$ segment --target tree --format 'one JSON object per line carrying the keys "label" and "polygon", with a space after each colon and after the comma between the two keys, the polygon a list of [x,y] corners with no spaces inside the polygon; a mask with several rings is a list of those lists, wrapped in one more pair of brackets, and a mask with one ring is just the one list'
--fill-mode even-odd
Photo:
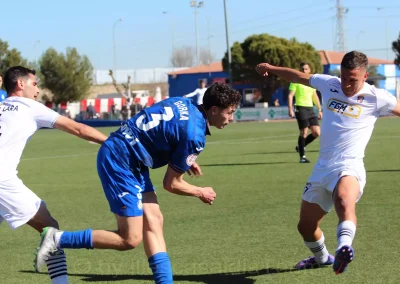
{"label": "tree", "polygon": [[[259,85],[262,90],[262,100],[266,102],[270,102],[273,94],[279,87],[286,86],[289,82],[284,82],[279,78],[273,75],[266,77],[259,76],[255,70],[255,66],[262,62],[267,62],[274,65],[298,69],[301,62],[305,62],[309,63],[313,73],[317,73],[322,71],[322,65],[320,56],[313,46],[308,43],[300,43],[294,38],[289,40],[265,34],[248,36],[243,43],[235,42],[231,48],[232,60],[232,77],[233,81],[244,81]],[[228,70],[228,57],[226,53],[222,61],[225,70]]]}
{"label": "tree", "polygon": [[199,52],[199,58],[200,64],[207,65],[215,61],[215,57],[211,51],[207,48],[201,48]]}
{"label": "tree", "polygon": [[39,61],[41,73],[43,74],[43,87],[48,89],[54,94],[53,101],[57,104],[64,102],[68,102],[79,101],[87,96],[93,80],[93,68],[87,56],[80,56],[75,48],[67,48],[65,56],[63,53],[58,53],[54,48],[49,48],[42,56]]}
{"label": "tree", "polygon": [[126,98],[130,98],[131,97],[130,84],[131,76],[128,76],[127,79],[127,84],[122,84],[125,90],[125,93],[123,92],[122,91],[118,85],[116,80],[115,78],[112,70],[109,70],[109,74],[112,79],[112,83],[114,86],[117,92],[122,96]]}
{"label": "tree", "polygon": [[396,56],[395,61],[394,61],[396,65],[400,68],[400,34],[399,32],[399,36],[396,41],[392,42],[392,49]]}
{"label": "tree", "polygon": [[367,82],[370,84],[376,86],[374,87],[379,87],[379,81],[381,81],[386,80],[386,76],[383,75],[378,73],[378,66],[374,65],[370,65],[372,66],[369,66],[368,70],[367,70],[369,74]]}
{"label": "tree", "polygon": [[184,46],[184,47],[174,49],[171,58],[171,62],[173,67],[192,67],[194,64],[194,51],[193,47],[188,46]]}
{"label": "tree", "polygon": [[9,49],[9,47],[8,42],[0,40],[0,75],[3,76],[8,68],[19,65],[26,66],[27,66],[27,60],[22,57],[20,52],[16,49],[15,48],[11,49]]}

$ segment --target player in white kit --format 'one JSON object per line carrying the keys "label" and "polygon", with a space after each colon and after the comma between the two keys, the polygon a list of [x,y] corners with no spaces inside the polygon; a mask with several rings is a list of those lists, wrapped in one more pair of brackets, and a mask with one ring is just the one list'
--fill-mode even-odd
{"label": "player in white kit", "polygon": [[[324,266],[333,264],[333,269],[337,275],[344,272],[347,266],[354,259],[354,252],[352,245],[356,230],[356,203],[361,197],[366,181],[366,174],[363,162],[364,152],[373,130],[375,122],[381,113],[391,113],[400,117],[400,106],[395,96],[383,89],[379,89],[366,83],[368,76],[368,60],[366,55],[355,50],[344,55],[341,64],[341,78],[325,75],[314,75],[302,73],[293,69],[278,67],[265,63],[259,64],[256,69],[260,75],[267,76],[270,72],[288,81],[307,85],[320,91],[322,95],[324,118],[321,129],[320,155],[311,175],[304,189],[302,200],[298,229],[303,238],[306,245],[314,255],[299,262],[294,268],[305,269]],[[324,242],[324,236],[319,226],[322,219],[330,210],[334,205],[339,221],[337,231],[338,245],[336,250],[335,257],[329,254]]]}
{"label": "player in white kit", "polygon": [[[76,122],[59,114],[36,101],[39,91],[34,71],[21,66],[16,66],[7,70],[3,80],[8,96],[5,100],[0,103],[0,221],[5,220],[11,228],[15,229],[25,224],[29,225],[40,233],[44,227],[51,226],[58,227],[58,222],[52,217],[45,204],[37,195],[24,185],[17,175],[17,167],[26,144],[34,133],[40,128],[56,128],[87,140],[102,144],[107,137],[95,129]],[[68,283],[66,259],[64,252],[60,250],[51,256],[47,263],[49,274],[53,284],[61,284]]]}

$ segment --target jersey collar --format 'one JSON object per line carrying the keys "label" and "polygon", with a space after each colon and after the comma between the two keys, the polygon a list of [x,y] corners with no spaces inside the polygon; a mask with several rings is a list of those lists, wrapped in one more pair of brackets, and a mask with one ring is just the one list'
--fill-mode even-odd
{"label": "jersey collar", "polygon": [[206,121],[206,135],[211,135],[207,114],[203,106],[204,105],[198,105],[197,107],[199,111],[203,114],[203,116]]}

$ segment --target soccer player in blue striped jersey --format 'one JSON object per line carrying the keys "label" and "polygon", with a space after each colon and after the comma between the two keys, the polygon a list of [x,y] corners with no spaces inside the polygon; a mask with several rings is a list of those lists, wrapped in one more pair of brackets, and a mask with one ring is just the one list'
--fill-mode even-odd
{"label": "soccer player in blue striped jersey", "polygon": [[197,176],[201,175],[201,169],[195,161],[206,145],[206,136],[209,132],[209,125],[221,129],[233,121],[233,115],[241,99],[241,95],[226,84],[214,83],[205,93],[202,106],[195,106],[189,98],[170,98],[160,102],[142,111],[126,122],[104,142],[98,153],[97,164],[98,173],[111,210],[116,216],[118,229],[114,232],[90,229],[72,232],[60,231],[52,227],[44,228],[40,245],[38,249],[35,264],[38,271],[52,252],[60,248],[112,249],[121,251],[133,249],[144,240],[144,248],[156,283],[173,283],[172,270],[163,235],[163,217],[159,207],[156,194],[149,175],[149,168],[153,169],[168,165],[163,183],[165,189],[174,194],[198,197],[203,203],[212,204],[216,194],[212,187],[200,187],[189,184],[183,178],[185,172]]}

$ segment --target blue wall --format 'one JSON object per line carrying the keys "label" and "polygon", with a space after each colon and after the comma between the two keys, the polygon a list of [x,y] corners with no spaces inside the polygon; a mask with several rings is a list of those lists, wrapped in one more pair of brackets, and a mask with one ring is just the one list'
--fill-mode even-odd
{"label": "blue wall", "polygon": [[211,83],[213,79],[220,78],[226,78],[229,76],[224,72],[213,72],[209,73],[205,73],[185,74],[176,75],[175,77],[172,75],[168,75],[169,91],[169,96],[171,97],[182,96],[192,92],[199,87],[199,80],[203,79],[207,79],[208,83],[207,84]]}
{"label": "blue wall", "polygon": [[[168,75],[169,91],[169,96],[172,97],[178,96],[182,96],[189,93],[194,91],[199,86],[197,82],[201,79],[207,79],[209,85],[214,79],[222,80],[228,77],[228,74],[224,72],[212,72],[210,73],[182,74],[174,76],[172,75]],[[287,95],[288,91],[286,89],[280,88],[274,94],[270,103],[271,104],[277,97],[281,106],[287,106]],[[395,76],[400,77],[400,70],[397,66],[394,71],[390,68],[392,74],[388,74],[384,71],[390,70],[387,67],[385,70],[385,65],[379,65],[377,71],[381,74],[387,76]],[[327,74],[332,71],[336,70],[340,70],[340,64],[334,64],[330,65],[323,65],[323,73]],[[243,90],[249,88],[255,88],[255,86],[251,84],[234,84],[233,87],[237,90],[243,95]],[[385,81],[380,81],[380,87],[385,88],[389,85],[388,91],[395,95],[395,90],[393,82],[390,84],[385,84]]]}
{"label": "blue wall", "polygon": [[[212,72],[210,73],[182,74],[174,76],[172,75],[168,75],[169,91],[169,96],[171,97],[182,96],[192,92],[199,86],[198,81],[201,79],[207,79],[207,83],[210,84],[216,79],[219,81],[223,81],[224,79],[228,78],[228,74],[224,72]],[[284,96],[285,91],[281,88],[275,92],[273,96],[274,101],[277,97],[281,105],[287,105],[287,96]],[[233,88],[240,92],[243,96],[244,89],[255,88],[254,84],[238,84],[234,83]]]}

